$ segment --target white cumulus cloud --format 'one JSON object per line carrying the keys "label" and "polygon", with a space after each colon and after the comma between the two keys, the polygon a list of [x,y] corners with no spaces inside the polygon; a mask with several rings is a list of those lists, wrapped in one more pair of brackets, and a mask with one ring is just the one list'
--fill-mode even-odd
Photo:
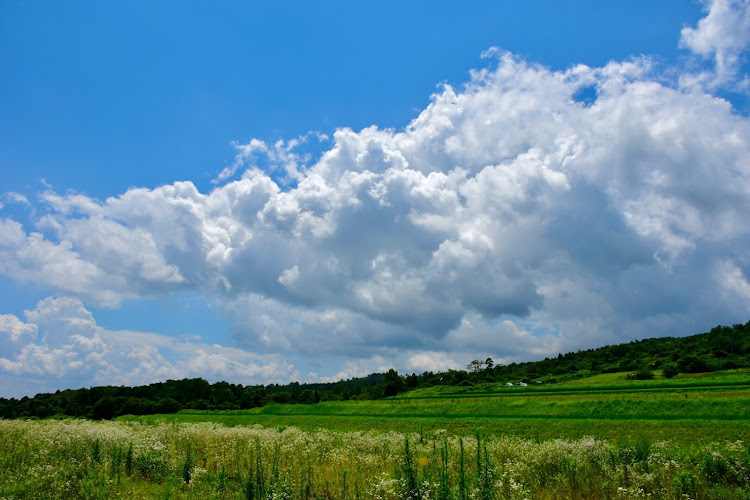
{"label": "white cumulus cloud", "polygon": [[[107,330],[99,326],[80,300],[68,297],[48,297],[37,304],[36,308],[25,311],[25,321],[11,314],[0,315],[0,376],[33,377],[33,382],[27,379],[25,385],[33,385],[37,391],[53,390],[63,383],[63,387],[88,386],[93,382],[103,385],[136,385],[171,379],[202,377],[212,381],[225,380],[246,385],[272,382],[287,383],[300,377],[293,366],[277,355],[257,355],[238,349],[181,340],[169,336],[145,332]],[[4,396],[17,396],[22,394],[11,394],[6,390]]]}
{"label": "white cumulus cloud", "polygon": [[680,44],[698,55],[713,59],[714,69],[712,73],[703,73],[692,78],[704,81],[714,88],[726,84],[737,83],[742,90],[748,91],[748,82],[746,74],[737,82],[741,66],[744,61],[744,53],[750,44],[750,3],[746,0],[714,0],[705,2],[706,16],[699,21],[697,27],[684,27],[681,32]]}

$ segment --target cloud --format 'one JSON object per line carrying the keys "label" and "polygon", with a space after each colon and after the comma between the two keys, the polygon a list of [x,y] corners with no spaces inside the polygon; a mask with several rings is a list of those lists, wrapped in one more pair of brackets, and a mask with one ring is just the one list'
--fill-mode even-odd
{"label": "cloud", "polygon": [[387,360],[383,357],[379,355],[374,355],[368,358],[364,358],[357,360],[353,360],[345,362],[343,367],[339,372],[332,376],[320,377],[319,381],[326,383],[358,377],[362,377],[374,373],[383,373],[393,367],[393,363]]}
{"label": "cloud", "polygon": [[299,270],[297,266],[293,266],[293,267],[285,270],[281,273],[278,279],[279,283],[285,286],[290,285],[296,281],[299,276]]}
{"label": "cloud", "polygon": [[[22,194],[15,192],[6,192],[4,196],[5,199],[12,203],[30,206],[31,204],[27,198],[27,197]],[[2,205],[0,205],[0,208],[2,208]]]}
{"label": "cloud", "polygon": [[745,74],[738,80],[741,66],[745,59],[744,53],[750,44],[750,3],[746,0],[707,0],[704,5],[707,15],[699,21],[697,27],[686,27],[681,30],[680,45],[703,57],[712,59],[714,63],[713,71],[688,76],[688,81],[706,82],[713,89],[723,85],[734,84],[743,91],[748,91],[748,81]]}
{"label": "cloud", "polygon": [[716,270],[717,276],[717,280],[721,283],[725,291],[724,297],[731,300],[750,301],[750,281],[745,271],[734,262],[730,260],[727,260],[722,262],[718,263]]}
{"label": "cloud", "polygon": [[413,354],[408,358],[407,366],[412,373],[435,372],[445,371],[449,369],[464,369],[463,365],[456,362],[449,354],[442,352],[431,352],[421,352]]}
{"label": "cloud", "polygon": [[38,303],[35,309],[25,311],[25,322],[12,314],[0,315],[0,376],[29,378],[27,385],[33,380],[36,391],[49,391],[61,384],[68,388],[76,383],[86,387],[93,382],[103,385],[138,385],[169,379],[179,379],[189,377],[202,377],[212,381],[224,380],[245,384],[267,383],[271,381],[283,383],[300,378],[295,369],[278,355],[257,355],[238,349],[181,340],[154,333],[126,331],[111,331],[98,326],[91,312],[86,309],[80,300],[68,297],[48,297]]}
{"label": "cloud", "polygon": [[19,223],[13,220],[7,219],[0,219],[0,245],[3,247],[19,247],[26,241],[26,235],[23,230],[23,226]]}
{"label": "cloud", "polygon": [[312,137],[319,142],[329,141],[328,135],[318,132],[310,132],[289,141],[279,140],[271,144],[253,137],[247,144],[233,143],[238,152],[232,165],[225,167],[211,183],[219,184],[230,179],[241,169],[257,169],[260,163],[267,172],[273,172],[275,178],[285,184],[299,180],[303,175],[303,171],[311,159],[311,155],[298,152],[301,146],[309,142]]}
{"label": "cloud", "polygon": [[15,316],[3,313],[0,317],[0,347],[3,353],[12,353],[17,352],[20,348],[35,340],[37,336],[38,329],[37,325],[25,323]]}
{"label": "cloud", "polygon": [[[28,229],[10,218],[0,221],[0,272],[20,281],[36,283],[102,306],[116,306],[125,300],[189,290],[201,291],[227,320],[238,347],[262,352],[349,359],[341,374],[359,373],[357,367],[394,363],[401,367],[454,366],[483,352],[497,359],[520,360],[639,337],[695,332],[720,322],[745,321],[750,308],[746,299],[747,272],[735,256],[745,254],[750,236],[750,121],[706,86],[684,86],[679,79],[696,76],[676,68],[660,72],[647,56],[592,68],[580,64],[558,72],[497,49],[486,53],[493,61],[461,87],[443,86],[428,105],[405,129],[337,129],[327,150],[314,160],[298,151],[306,138],[269,143],[255,139],[239,147],[234,164],[220,173],[212,190],[203,194],[188,180],[151,189],[135,188],[101,201],[79,193],[42,192],[42,212]],[[746,46],[745,4],[716,1],[696,28],[682,30],[682,44],[697,54],[714,57],[720,78],[739,77],[741,56]],[[145,375],[164,365],[188,373],[190,364],[177,365],[149,349],[131,352]],[[29,360],[42,358],[37,346],[27,353]],[[580,100],[583,89],[594,97]]]}

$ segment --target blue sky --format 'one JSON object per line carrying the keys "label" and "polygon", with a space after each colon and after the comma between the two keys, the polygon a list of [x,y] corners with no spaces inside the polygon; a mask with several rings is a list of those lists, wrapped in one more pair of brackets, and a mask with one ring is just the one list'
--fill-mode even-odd
{"label": "blue sky", "polygon": [[711,2],[485,2],[460,6],[445,2],[227,2],[216,5],[182,2],[3,4],[0,8],[0,223],[0,376],[7,396],[98,384],[133,384],[191,375],[243,383],[334,380],[394,367],[403,372],[447,369],[487,355],[503,362],[541,358],[565,351],[653,336],[698,333],[718,323],[747,322],[750,302],[748,136],[746,49],[750,40],[747,2],[718,0]]}
{"label": "blue sky", "polygon": [[700,7],[690,2],[632,2],[620,4],[596,2],[487,2],[465,10],[447,2],[434,4],[393,2],[226,2],[217,7],[195,2],[126,3],[122,2],[73,2],[64,4],[4,4],[1,23],[2,63],[2,144],[6,188],[33,194],[42,177],[58,190],[74,189],[100,198],[116,194],[131,186],[154,186],[188,178],[205,191],[216,172],[233,159],[232,141],[245,142],[254,137],[270,140],[294,137],[312,130],[330,133],[341,126],[357,130],[369,126],[403,128],[424,108],[440,83],[463,84],[470,69],[489,65],[479,55],[493,45],[558,70],[580,63],[596,66],[646,53],[674,61],[685,54],[677,48],[680,28],[700,17]]}

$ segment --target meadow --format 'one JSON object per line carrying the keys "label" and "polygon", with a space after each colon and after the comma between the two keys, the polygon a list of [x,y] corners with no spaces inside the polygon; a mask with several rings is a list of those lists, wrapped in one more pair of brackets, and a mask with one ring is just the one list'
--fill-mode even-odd
{"label": "meadow", "polygon": [[506,387],[498,384],[476,387],[437,386],[408,392],[387,400],[323,402],[313,405],[295,405],[273,404],[247,410],[217,411],[186,410],[173,414],[126,417],[120,419],[150,423],[163,422],[214,422],[229,426],[260,425],[267,427],[293,426],[306,431],[321,429],[343,432],[369,431],[430,433],[443,429],[453,435],[468,436],[479,430],[482,434],[544,440],[560,438],[577,439],[589,436],[621,443],[632,443],[644,439],[684,444],[709,443],[730,440],[750,441],[750,373],[738,370],[724,373],[630,382],[623,373],[599,375],[562,384],[524,387]]}
{"label": "meadow", "polygon": [[219,412],[187,411],[173,414],[122,417],[113,422],[72,419],[0,420],[0,498],[217,498],[290,499],[501,499],[750,498],[750,380],[744,371],[723,374],[647,381],[626,381],[622,375],[609,374],[555,386],[533,387],[435,387],[380,401],[329,402],[310,405],[269,405],[251,410]]}

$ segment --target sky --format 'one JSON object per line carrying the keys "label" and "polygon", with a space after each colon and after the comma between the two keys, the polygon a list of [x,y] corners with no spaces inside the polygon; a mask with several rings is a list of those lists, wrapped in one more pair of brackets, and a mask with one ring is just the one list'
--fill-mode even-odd
{"label": "sky", "polygon": [[140,384],[191,377],[245,384],[333,381],[396,368],[401,374],[464,368],[469,361],[489,357],[506,364],[643,338],[688,335],[750,320],[750,83],[747,60],[750,43],[750,6],[747,1],[655,2],[618,2],[325,2],[3,2],[0,11],[0,397],[17,397],[67,388]]}

